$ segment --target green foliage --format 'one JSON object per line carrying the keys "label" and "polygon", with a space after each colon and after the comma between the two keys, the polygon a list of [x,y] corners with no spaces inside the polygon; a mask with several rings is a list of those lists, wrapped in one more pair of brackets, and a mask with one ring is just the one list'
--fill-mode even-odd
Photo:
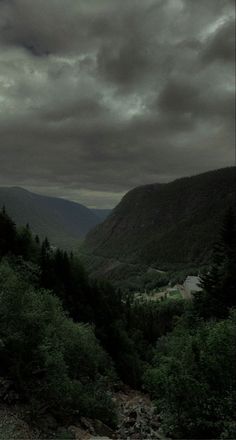
{"label": "green foliage", "polygon": [[157,407],[161,414],[166,432],[176,438],[218,438],[231,429],[234,422],[234,404],[236,397],[236,372],[235,368],[236,354],[236,313],[234,312],[228,319],[218,322],[200,323],[191,328],[183,324],[176,327],[173,333],[160,339],[157,345],[153,367],[146,372],[144,380],[147,388],[151,395],[156,401]]}
{"label": "green foliage", "polygon": [[201,284],[204,291],[195,295],[195,307],[199,314],[204,317],[223,317],[227,316],[229,308],[236,306],[236,222],[236,217],[233,210],[230,208],[225,217],[218,241],[214,247],[211,265],[208,271],[202,274],[201,279]]}
{"label": "green foliage", "polygon": [[36,289],[11,268],[8,263],[3,261],[0,267],[0,324],[1,346],[0,350],[1,364],[1,374],[6,375],[13,379],[16,389],[21,397],[28,400],[33,398],[41,402],[46,401],[47,407],[56,412],[67,412],[79,410],[82,415],[98,417],[108,423],[114,423],[114,408],[107,392],[109,383],[115,378],[110,360],[99,344],[91,327],[84,324],[76,324],[64,314],[60,301],[52,293],[44,289]]}
{"label": "green foliage", "polygon": [[[235,226],[235,215],[231,209],[226,216],[219,240],[214,249],[211,267],[202,277],[202,286],[205,291],[195,294],[193,305],[189,305],[176,328],[167,336],[158,340],[153,365],[145,374],[145,383],[148,390],[156,401],[158,409],[161,413],[166,433],[176,438],[235,438],[235,429],[236,425],[235,414],[236,388],[236,311],[232,311],[228,318],[230,308],[236,305],[236,286],[235,269],[236,265]],[[209,318],[222,319],[217,321]]]}
{"label": "green foliage", "polygon": [[16,251],[16,229],[15,225],[8,215],[7,214],[4,207],[2,209],[0,213],[0,258],[10,252],[12,252]]}
{"label": "green foliage", "polygon": [[[201,278],[204,289],[190,305],[183,300],[169,299],[161,302],[148,300],[136,301],[130,293],[123,294],[106,282],[90,280],[80,262],[74,255],[52,247],[46,238],[42,243],[32,235],[28,226],[17,231],[4,209],[0,215],[0,378],[0,395],[8,396],[9,404],[17,394],[20,399],[31,403],[32,413],[41,413],[47,409],[55,415],[76,414],[97,418],[112,426],[117,422],[110,391],[118,381],[116,371],[123,381],[135,387],[141,387],[143,376],[146,388],[155,400],[161,415],[166,434],[174,438],[235,438],[236,362],[236,311],[228,317],[230,307],[235,306],[235,231],[232,213],[228,215],[222,230],[221,238],[215,249],[211,269]],[[138,280],[151,288],[166,283],[169,277],[183,277],[185,272],[161,274],[152,270]]]}
{"label": "green foliage", "polygon": [[[47,289],[54,293],[61,301],[63,307],[76,322],[89,323],[95,326],[95,333],[105,348],[115,361],[117,370],[123,379],[129,381],[133,384],[137,384],[137,377],[141,378],[141,372],[135,373],[133,381],[130,369],[140,370],[138,356],[134,344],[126,332],[124,318],[125,305],[122,301],[122,295],[105,282],[90,282],[79,260],[74,255],[58,249],[53,250],[47,238],[41,243],[32,237],[29,227],[15,231],[16,248],[12,245],[5,249],[3,255],[7,254],[9,263],[13,269],[18,281],[23,283],[27,280],[31,285],[33,290]],[[4,213],[4,215],[11,226],[11,219]],[[133,355],[129,354],[131,345]],[[121,361],[126,357],[126,363]]]}
{"label": "green foliage", "polygon": [[134,302],[127,311],[127,318],[128,324],[131,329],[135,329],[139,331],[145,341],[145,344],[152,344],[156,342],[159,337],[164,335],[172,330],[175,324],[176,318],[182,315],[184,311],[185,304],[183,300],[170,300],[168,299],[162,302],[156,301],[147,301],[143,302],[139,301]]}

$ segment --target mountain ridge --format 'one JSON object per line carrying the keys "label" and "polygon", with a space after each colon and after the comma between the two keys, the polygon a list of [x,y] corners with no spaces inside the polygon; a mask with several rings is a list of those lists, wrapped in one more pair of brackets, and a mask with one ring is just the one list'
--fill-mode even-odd
{"label": "mountain ridge", "polygon": [[235,197],[235,167],[229,167],[188,177],[184,177],[165,184],[156,183],[140,186],[129,191],[115,208],[107,219],[88,233],[81,251],[97,257],[120,259],[129,263],[152,265],[160,269],[188,265],[199,265],[208,262],[210,249],[216,238],[224,213],[228,206],[234,205]]}
{"label": "mountain ridge", "polygon": [[76,247],[78,242],[83,238],[88,231],[102,221],[92,210],[79,203],[60,198],[36,194],[21,187],[14,186],[12,187],[0,187],[0,207],[5,206],[6,210],[18,226],[22,226],[29,224],[33,232],[38,235],[42,240],[46,235],[54,245],[64,248],[72,248]]}

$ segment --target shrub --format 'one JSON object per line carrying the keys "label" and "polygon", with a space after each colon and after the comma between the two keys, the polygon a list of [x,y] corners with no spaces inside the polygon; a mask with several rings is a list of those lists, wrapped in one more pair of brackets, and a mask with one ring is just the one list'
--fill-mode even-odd
{"label": "shrub", "polygon": [[92,327],[85,324],[75,324],[63,311],[60,301],[49,291],[33,287],[16,272],[12,269],[8,263],[3,261],[0,266],[0,340],[1,374],[7,376],[13,380],[17,391],[22,399],[29,400],[33,398],[41,402],[46,401],[49,408],[57,413],[79,411],[82,415],[98,417],[107,423],[114,423],[115,419],[114,409],[109,394],[109,385],[114,376],[113,369],[110,359],[101,347],[96,338]]}
{"label": "shrub", "polygon": [[148,390],[156,401],[157,406],[162,415],[163,423],[168,434],[178,438],[218,438],[233,429],[234,419],[234,404],[236,397],[236,373],[235,369],[236,351],[236,313],[234,312],[229,318],[223,321],[202,323],[198,326],[191,329],[183,325],[176,328],[172,334],[160,339],[157,346],[155,360],[152,368],[146,372],[144,381]]}

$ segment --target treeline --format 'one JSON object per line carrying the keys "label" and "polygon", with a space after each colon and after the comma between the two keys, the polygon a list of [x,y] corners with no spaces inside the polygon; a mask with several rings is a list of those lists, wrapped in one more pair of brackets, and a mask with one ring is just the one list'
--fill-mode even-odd
{"label": "treeline", "polygon": [[0,376],[12,382],[14,390],[21,400],[44,407],[55,415],[78,414],[97,418],[113,426],[116,422],[116,412],[110,394],[121,380],[134,387],[141,387],[143,374],[152,356],[153,343],[163,334],[173,328],[174,316],[183,313],[183,302],[168,302],[154,306],[134,304],[130,298],[126,297],[106,282],[90,281],[82,265],[75,255],[52,247],[47,238],[42,243],[37,236],[33,236],[28,226],[17,229],[4,208],[0,215]]}
{"label": "treeline", "polygon": [[[117,380],[112,360],[102,347],[96,336],[92,325],[73,321],[63,305],[70,285],[76,276],[79,281],[77,289],[78,297],[86,286],[85,277],[82,270],[73,257],[59,251],[53,251],[47,239],[41,244],[37,237],[33,237],[28,226],[18,230],[3,209],[0,215],[0,372],[1,379],[0,394],[5,402],[19,401],[29,405],[32,416],[50,412],[57,417],[64,418],[78,414],[97,418],[112,425],[116,424],[116,415],[110,394],[113,383]],[[70,272],[70,277],[65,281],[66,272]]]}
{"label": "treeline", "polygon": [[145,388],[155,400],[165,434],[175,438],[236,438],[235,402],[236,398],[236,317],[234,309],[236,305],[236,276],[235,217],[232,211],[228,213],[217,244],[213,251],[211,267],[202,275],[203,292],[199,293],[191,304],[180,300],[166,300],[162,302],[144,301],[134,301],[131,295],[125,295],[105,282],[91,281],[77,257],[52,247],[47,238],[42,242],[32,234],[28,226],[17,229],[3,208],[0,217],[0,397],[6,401],[19,400],[31,406],[33,412],[50,412],[61,420],[81,416],[86,416],[99,419],[111,426],[115,426],[117,422],[116,410],[111,395],[122,381],[136,388]]}

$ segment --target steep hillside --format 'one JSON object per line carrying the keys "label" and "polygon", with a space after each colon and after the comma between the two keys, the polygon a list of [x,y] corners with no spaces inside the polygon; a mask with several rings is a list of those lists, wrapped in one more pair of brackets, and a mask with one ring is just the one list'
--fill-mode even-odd
{"label": "steep hillside", "polygon": [[0,190],[0,206],[5,205],[7,211],[17,225],[24,225],[28,223],[33,231],[41,237],[47,236],[53,244],[66,248],[74,247],[77,243],[87,232],[101,221],[99,217],[94,214],[91,210],[80,204],[58,198],[39,195],[17,187],[6,188],[2,187]]}
{"label": "steep hillside", "polygon": [[[102,257],[102,267],[103,273],[107,270],[104,263],[104,258],[108,260],[107,267],[111,258],[123,262],[148,265],[160,269],[169,269],[195,266],[204,264],[208,260],[209,250],[216,238],[222,218],[227,207],[235,203],[235,166],[177,180],[166,184],[151,184],[136,188],[127,193],[119,204],[102,224],[98,226],[87,235],[83,249],[85,253],[92,255],[95,261],[100,261],[98,257]],[[97,270],[99,270],[99,264],[95,264]]]}

